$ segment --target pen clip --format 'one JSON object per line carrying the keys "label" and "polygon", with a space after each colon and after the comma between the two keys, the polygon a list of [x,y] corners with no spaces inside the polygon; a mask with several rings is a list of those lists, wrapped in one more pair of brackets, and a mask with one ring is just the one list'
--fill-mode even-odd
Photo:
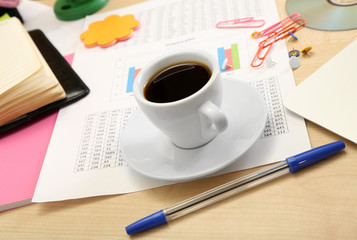
{"label": "pen clip", "polygon": [[330,143],[304,152],[287,158],[285,159],[289,166],[290,172],[294,173],[305,167],[306,167],[322,160],[333,155],[342,150],[345,148],[345,143],[341,140],[339,141]]}

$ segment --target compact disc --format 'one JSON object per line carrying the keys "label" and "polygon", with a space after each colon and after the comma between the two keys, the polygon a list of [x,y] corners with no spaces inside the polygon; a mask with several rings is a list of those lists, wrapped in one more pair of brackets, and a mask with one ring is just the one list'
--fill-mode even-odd
{"label": "compact disc", "polygon": [[289,15],[293,13],[300,13],[301,17],[306,20],[306,27],[321,30],[348,30],[357,28],[357,0],[348,0],[343,1],[331,0],[287,0],[286,6],[287,12]]}

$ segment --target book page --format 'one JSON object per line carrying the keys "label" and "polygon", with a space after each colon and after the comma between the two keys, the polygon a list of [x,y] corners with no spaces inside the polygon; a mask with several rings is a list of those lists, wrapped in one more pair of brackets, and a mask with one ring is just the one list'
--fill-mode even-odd
{"label": "book page", "polygon": [[17,85],[29,77],[37,72],[42,66],[39,60],[34,52],[32,47],[22,29],[21,23],[18,19],[14,17],[0,22],[0,47],[1,51],[0,66],[0,95]]}
{"label": "book page", "polygon": [[[131,170],[121,152],[120,136],[132,113],[138,108],[132,92],[133,83],[136,75],[150,60],[170,51],[189,48],[207,51],[219,60],[224,56],[234,67],[222,71],[223,76],[233,77],[247,82],[257,89],[265,98],[269,113],[265,128],[260,137],[250,150],[230,166],[216,174],[220,174],[250,168],[276,162],[303,151],[311,149],[304,120],[287,111],[282,104],[284,94],[295,87],[292,71],[289,65],[286,46],[283,41],[276,44],[271,54],[276,66],[272,68],[263,67],[256,69],[250,68],[250,63],[257,49],[258,41],[250,38],[251,33],[256,29],[233,29],[229,30],[215,29],[215,23],[220,20],[252,16],[265,19],[267,23],[265,27],[272,25],[279,20],[274,0],[243,1],[215,0],[206,5],[203,1],[172,0],[163,2],[153,1],[106,13],[87,17],[86,26],[95,20],[103,19],[112,14],[134,14],[142,24],[142,28],[138,30],[130,40],[105,49],[99,48],[87,49],[81,45],[75,55],[73,67],[91,89],[91,94],[79,102],[60,110],[58,118],[33,199],[34,202],[55,201],[101,195],[127,193],[174,183],[145,177]],[[204,10],[202,14],[197,12]]]}

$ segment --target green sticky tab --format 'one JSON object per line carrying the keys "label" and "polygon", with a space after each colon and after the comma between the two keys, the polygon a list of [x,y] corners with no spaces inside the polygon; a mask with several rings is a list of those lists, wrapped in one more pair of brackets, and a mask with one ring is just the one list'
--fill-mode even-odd
{"label": "green sticky tab", "polygon": [[10,15],[7,13],[3,14],[0,18],[0,21],[5,20],[10,18]]}
{"label": "green sticky tab", "polygon": [[240,69],[240,62],[239,53],[238,44],[234,43],[236,44],[232,44],[231,47],[232,56],[233,68],[235,70]]}

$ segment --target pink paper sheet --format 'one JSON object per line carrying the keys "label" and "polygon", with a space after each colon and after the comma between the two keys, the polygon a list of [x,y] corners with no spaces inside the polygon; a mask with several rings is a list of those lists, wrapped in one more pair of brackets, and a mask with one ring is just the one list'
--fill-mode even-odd
{"label": "pink paper sheet", "polygon": [[[57,112],[31,123],[3,136],[0,136],[0,212],[6,210],[30,203],[34,193],[37,182],[50,140],[58,113]],[[72,64],[74,54],[71,54],[64,57],[70,64]]]}
{"label": "pink paper sheet", "polygon": [[74,53],[70,54],[65,56],[64,57],[71,66],[73,61],[74,55]]}
{"label": "pink paper sheet", "polygon": [[24,200],[31,199],[33,195],[47,149],[58,113],[54,113],[44,118],[4,136],[0,138],[0,205],[5,205]]}

